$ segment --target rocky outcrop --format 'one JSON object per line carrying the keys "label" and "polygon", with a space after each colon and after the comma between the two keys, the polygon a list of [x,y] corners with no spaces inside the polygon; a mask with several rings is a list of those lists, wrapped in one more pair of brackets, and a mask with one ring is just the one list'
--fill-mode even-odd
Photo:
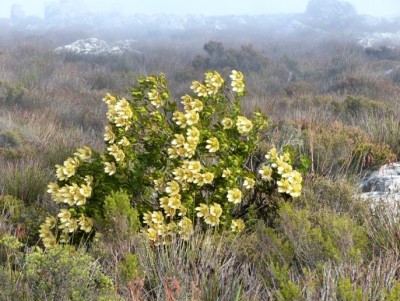
{"label": "rocky outcrop", "polygon": [[138,53],[138,51],[133,49],[134,40],[128,40],[118,41],[113,44],[110,44],[103,40],[95,38],[88,38],[90,39],[79,40],[71,44],[56,48],[55,51],[57,53],[69,53],[83,55],[119,55],[128,52],[133,52]]}
{"label": "rocky outcrop", "polygon": [[370,176],[365,179],[361,182],[361,186],[362,192],[361,197],[365,199],[370,199],[377,203],[384,203],[394,208],[399,209],[400,201],[400,163],[392,163],[383,166],[376,171],[370,174]]}

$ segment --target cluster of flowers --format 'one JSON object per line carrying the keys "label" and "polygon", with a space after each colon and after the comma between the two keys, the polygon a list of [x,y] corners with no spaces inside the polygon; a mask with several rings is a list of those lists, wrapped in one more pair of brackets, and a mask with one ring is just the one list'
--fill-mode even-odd
{"label": "cluster of flowers", "polygon": [[[59,183],[55,182],[51,182],[48,186],[47,192],[51,194],[53,200],[57,203],[64,203],[70,206],[82,206],[86,204],[87,199],[91,197],[92,193],[93,176],[85,176],[80,184],[76,183],[66,184],[60,187]],[[74,218],[68,209],[61,209],[58,215],[60,223],[58,229],[62,230],[60,240],[62,242],[67,240],[68,233],[71,233],[78,229],[88,233],[92,230],[93,224],[92,219],[81,214],[78,218]],[[68,179],[76,175],[76,171],[81,162],[85,162],[90,161],[92,150],[86,146],[77,150],[74,157],[65,160],[63,166],[59,165],[56,165],[56,174],[60,183],[64,182]],[[46,247],[53,247],[56,243],[56,236],[53,232],[57,226],[57,220],[55,217],[49,216],[41,226],[39,232],[45,246]]]}
{"label": "cluster of flowers", "polygon": [[[142,230],[155,245],[168,242],[174,233],[187,240],[193,232],[194,224],[198,220],[211,227],[230,227],[232,232],[242,232],[245,227],[243,219],[233,219],[230,215],[238,204],[247,202],[256,185],[275,185],[279,192],[295,197],[300,196],[302,179],[300,173],[292,169],[290,154],[279,155],[275,149],[271,149],[266,156],[267,161],[255,175],[253,170],[246,170],[245,166],[258,140],[258,132],[263,126],[266,117],[255,114],[253,121],[241,115],[239,99],[229,92],[222,77],[216,72],[206,72],[204,82],[194,81],[191,86],[194,96],[184,95],[181,99],[183,111],[176,110],[175,104],[168,102],[169,96],[164,77],[151,76],[139,79],[140,87],[132,92],[132,101],[106,94],[103,100],[108,105],[107,118],[110,124],[105,127],[104,139],[106,143],[105,153],[92,155],[90,148],[86,147],[77,150],[75,156],[56,166],[57,182],[48,184],[48,191],[56,203],[69,205],[69,209],[62,208],[57,217],[48,217],[41,226],[40,235],[46,247],[54,246],[57,240],[66,243],[72,233],[78,230],[88,233],[92,231],[93,221],[87,214],[85,203],[93,196],[93,190],[103,184],[101,193],[97,194],[99,203],[97,208],[101,209],[101,198],[117,187],[126,187],[126,178],[135,183],[134,176],[140,177],[140,185],[152,185],[158,210],[151,211],[152,202],[139,206],[146,228]],[[244,78],[242,73],[234,70],[230,76],[232,90],[239,96],[244,94]],[[160,154],[168,154],[153,165],[152,157]],[[134,195],[138,186],[129,185],[128,190],[130,195]],[[162,138],[153,136],[158,132]],[[163,167],[154,167],[161,162]],[[88,171],[92,176],[84,174]]]}
{"label": "cluster of flowers", "polygon": [[[302,187],[302,176],[298,171],[294,170],[290,162],[290,153],[285,153],[282,155],[278,155],[276,148],[272,148],[265,157],[268,161],[260,168],[259,173],[263,180],[271,181],[275,180],[278,187],[278,192],[288,194],[293,197],[298,197],[301,195]],[[278,176],[274,178],[274,175],[278,175]]]}
{"label": "cluster of flowers", "polygon": [[[156,243],[163,241],[178,227],[173,220],[180,216],[182,218],[178,225],[179,233],[186,237],[192,232],[191,228],[184,229],[183,226],[192,227],[192,222],[186,216],[187,208],[182,205],[182,193],[191,189],[189,184],[194,184],[198,187],[208,184],[213,185],[215,174],[208,171],[202,172],[203,167],[199,160],[187,161],[192,157],[200,155],[196,151],[200,141],[200,131],[197,127],[201,121],[201,113],[204,107],[203,101],[210,97],[216,96],[225,83],[223,79],[218,72],[206,72],[204,84],[195,80],[190,87],[198,98],[192,97],[186,94],[181,98],[184,112],[174,111],[172,119],[179,128],[187,130],[185,132],[175,134],[167,151],[169,158],[182,160],[172,172],[173,179],[165,184],[164,178],[154,180],[155,189],[161,197],[159,199],[160,208],[164,210],[144,213],[144,223],[148,225],[147,232],[148,238]],[[211,206],[201,202],[195,209],[197,218],[202,218],[207,225],[214,226],[218,225],[223,214],[223,207],[218,203],[214,202]],[[253,127],[252,121],[243,116],[237,116],[235,120],[228,117],[224,118],[221,123],[224,130],[232,129],[235,125],[238,132],[243,135],[249,134]],[[244,92],[243,74],[237,71],[233,71],[231,77],[231,89],[239,93]],[[209,136],[205,141],[205,149],[211,154],[218,152],[220,148],[220,142],[217,137]],[[238,188],[227,189],[226,200],[234,204],[240,204],[242,197],[242,191]],[[232,232],[241,232],[244,228],[244,222],[240,219],[232,220],[231,227]],[[246,177],[245,186],[250,190],[255,184],[255,180]],[[228,173],[224,173],[221,177],[225,177]]]}

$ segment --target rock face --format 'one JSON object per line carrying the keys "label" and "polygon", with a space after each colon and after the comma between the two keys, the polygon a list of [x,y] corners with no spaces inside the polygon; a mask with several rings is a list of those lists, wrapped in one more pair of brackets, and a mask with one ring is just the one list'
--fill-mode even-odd
{"label": "rock face", "polygon": [[88,38],[90,39],[79,40],[71,44],[56,48],[55,51],[57,53],[70,53],[82,55],[119,55],[128,52],[139,52],[131,48],[135,42],[134,40],[128,40],[118,41],[111,45],[105,41],[95,38]]}
{"label": "rock face", "polygon": [[361,186],[362,192],[361,197],[367,199],[372,199],[373,201],[387,203],[387,205],[392,206],[398,209],[400,201],[400,163],[393,163],[382,166],[379,170],[374,172],[367,178],[361,182]]}

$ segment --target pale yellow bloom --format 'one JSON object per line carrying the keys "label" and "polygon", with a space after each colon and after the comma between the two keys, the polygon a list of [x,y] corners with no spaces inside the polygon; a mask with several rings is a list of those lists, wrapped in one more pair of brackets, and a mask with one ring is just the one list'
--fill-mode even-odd
{"label": "pale yellow bloom", "polygon": [[184,110],[187,111],[194,109],[192,107],[192,99],[190,95],[187,94],[181,97],[182,101],[181,102],[184,106]]}
{"label": "pale yellow bloom", "polygon": [[191,104],[192,111],[193,110],[197,112],[201,112],[202,111],[204,107],[203,102],[198,99],[195,99]]}
{"label": "pale yellow bloom", "polygon": [[255,184],[255,180],[251,178],[245,177],[244,179],[243,186],[247,189],[251,189],[253,188]]}
{"label": "pale yellow bloom", "polygon": [[79,219],[79,223],[80,229],[87,233],[88,233],[92,230],[93,226],[93,220],[91,218],[87,217],[85,217],[82,213],[81,216]]}
{"label": "pale yellow bloom", "polygon": [[279,181],[277,181],[278,191],[280,193],[285,193],[290,194],[293,188],[290,183],[287,179],[283,179]]}
{"label": "pale yellow bloom", "polygon": [[214,178],[214,174],[210,172],[206,172],[206,173],[202,175],[204,183],[206,184],[210,184],[212,183]]}
{"label": "pale yellow bloom", "polygon": [[178,182],[174,181],[169,181],[171,182],[167,182],[167,186],[165,190],[165,192],[172,196],[179,194],[180,190],[180,186],[179,186]]}
{"label": "pale yellow bloom", "polygon": [[223,124],[223,129],[229,129],[233,127],[234,123],[232,119],[227,117],[225,118],[221,121],[222,126]]}
{"label": "pale yellow bloom", "polygon": [[111,144],[107,149],[109,152],[109,154],[113,156],[117,162],[123,161],[125,157],[125,153],[115,144]]}
{"label": "pale yellow bloom", "polygon": [[163,106],[164,102],[158,91],[154,89],[151,89],[148,93],[148,97],[152,105],[158,108],[161,106]]}
{"label": "pale yellow bloom", "polygon": [[110,143],[114,143],[115,141],[116,136],[115,135],[113,131],[111,126],[108,125],[105,127],[104,140],[109,142]]}
{"label": "pale yellow bloom", "polygon": [[196,96],[202,97],[206,97],[208,95],[208,91],[206,86],[197,81],[194,81],[191,86],[190,88],[198,95]]}
{"label": "pale yellow bloom", "polygon": [[124,135],[118,143],[118,145],[120,145],[124,147],[126,147],[130,146],[130,142]]}
{"label": "pale yellow bloom", "polygon": [[152,214],[151,212],[147,212],[143,214],[143,223],[144,223],[150,226],[153,224],[152,218]]}
{"label": "pale yellow bloom", "polygon": [[259,173],[261,176],[263,180],[268,180],[268,181],[272,179],[272,175],[273,171],[271,167],[267,165],[264,165],[259,171]]}
{"label": "pale yellow bloom", "polygon": [[245,134],[251,131],[253,127],[253,125],[251,121],[245,117],[243,116],[238,116],[237,118],[236,125],[237,129],[240,134]]}
{"label": "pale yellow bloom", "polygon": [[91,158],[92,152],[90,148],[86,146],[82,147],[84,148],[80,148],[76,150],[78,151],[73,154],[82,160],[85,161],[86,161]]}
{"label": "pale yellow bloom", "polygon": [[102,99],[106,104],[110,106],[111,105],[115,105],[117,101],[116,97],[115,97],[108,93],[106,93],[105,97]]}
{"label": "pale yellow bloom", "polygon": [[200,138],[200,133],[198,129],[196,127],[192,126],[193,127],[188,128],[187,133],[187,139],[188,141],[192,141],[196,143],[198,143],[198,142]]}
{"label": "pale yellow bloom", "polygon": [[167,149],[168,155],[169,158],[174,159],[178,157],[179,156],[178,149],[174,147],[173,148],[169,148]]}
{"label": "pale yellow bloom", "polygon": [[208,151],[211,152],[217,152],[219,149],[219,142],[217,138],[215,137],[213,137],[211,138],[206,141],[207,143],[206,149],[210,150]]}
{"label": "pale yellow bloom", "polygon": [[181,206],[181,197],[178,193],[178,195],[171,196],[168,201],[168,206],[174,209],[179,209]]}
{"label": "pale yellow bloom", "polygon": [[174,122],[182,128],[185,128],[187,125],[187,121],[184,113],[179,111],[177,111],[173,113],[173,117],[172,118]]}
{"label": "pale yellow bloom", "polygon": [[104,170],[105,173],[111,176],[112,175],[116,173],[116,166],[114,162],[104,162],[105,167]]}
{"label": "pale yellow bloom", "polygon": [[148,239],[152,241],[156,241],[158,236],[158,235],[157,231],[153,228],[148,228],[147,231],[147,235]]}
{"label": "pale yellow bloom", "polygon": [[214,204],[210,206],[209,213],[214,216],[218,218],[221,216],[223,211],[221,205],[217,203],[214,203]]}
{"label": "pale yellow bloom", "polygon": [[175,139],[172,140],[171,144],[172,146],[177,148],[180,147],[184,146],[185,142],[185,137],[181,134],[175,134]]}
{"label": "pale yellow bloom", "polygon": [[156,224],[162,224],[164,221],[164,217],[162,213],[163,212],[157,211],[155,211],[151,214],[152,218],[152,222]]}
{"label": "pale yellow bloom", "polygon": [[293,185],[292,183],[292,188],[289,194],[293,197],[299,197],[301,194],[302,189],[302,185],[299,183],[294,183]]}
{"label": "pale yellow bloom", "polygon": [[237,188],[233,188],[228,190],[227,198],[229,202],[231,202],[235,204],[239,204],[241,201],[242,196],[242,192]]}
{"label": "pale yellow bloom", "polygon": [[189,110],[191,111],[187,111],[187,113],[183,116],[185,116],[187,125],[194,125],[198,123],[199,119],[199,113],[193,110]]}
{"label": "pale yellow bloom", "polygon": [[200,172],[202,168],[201,162],[199,161],[189,161],[187,168],[192,171],[196,173]]}
{"label": "pale yellow bloom", "polygon": [[237,92],[240,93],[244,91],[244,84],[243,80],[244,78],[243,74],[239,71],[233,70],[231,75],[230,76],[230,77],[232,80],[231,84],[232,88],[232,90]]}
{"label": "pale yellow bloom", "polygon": [[200,203],[200,206],[195,208],[196,210],[197,211],[198,211],[196,215],[199,217],[201,217],[205,216],[209,214],[209,209],[207,205],[203,203]]}
{"label": "pale yellow bloom", "polygon": [[209,214],[204,217],[204,222],[205,220],[206,224],[208,224],[212,226],[214,226],[218,224],[219,224],[219,218],[213,215]]}
{"label": "pale yellow bloom", "polygon": [[186,176],[185,171],[185,169],[181,168],[177,168],[172,172],[175,177],[174,176],[174,180],[178,181],[179,182],[184,181]]}
{"label": "pale yellow bloom", "polygon": [[233,232],[238,232],[238,233],[243,231],[245,228],[245,224],[242,219],[234,219],[233,221],[232,219],[231,230]]}
{"label": "pale yellow bloom", "polygon": [[266,159],[274,161],[275,160],[279,157],[278,156],[276,148],[272,148],[265,156]]}

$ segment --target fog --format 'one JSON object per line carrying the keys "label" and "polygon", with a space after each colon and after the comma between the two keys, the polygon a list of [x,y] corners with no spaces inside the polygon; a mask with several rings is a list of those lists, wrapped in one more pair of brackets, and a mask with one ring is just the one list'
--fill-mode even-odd
{"label": "fog", "polygon": [[[304,12],[307,6],[308,0],[288,0],[284,1],[270,0],[252,0],[248,1],[238,0],[205,0],[201,1],[165,0],[137,1],[119,0],[112,1],[88,0],[71,0],[85,10],[87,9],[94,12],[109,11],[122,11],[128,13],[157,14],[161,13],[174,14],[188,14],[221,15],[268,14],[291,13],[300,13]],[[400,15],[400,6],[397,0],[384,0],[376,1],[354,0],[347,1],[354,5],[358,13],[376,16],[389,16]],[[55,2],[47,0],[0,0],[0,17],[9,17],[11,4],[20,4],[27,16],[32,15],[43,17],[45,2]]]}

